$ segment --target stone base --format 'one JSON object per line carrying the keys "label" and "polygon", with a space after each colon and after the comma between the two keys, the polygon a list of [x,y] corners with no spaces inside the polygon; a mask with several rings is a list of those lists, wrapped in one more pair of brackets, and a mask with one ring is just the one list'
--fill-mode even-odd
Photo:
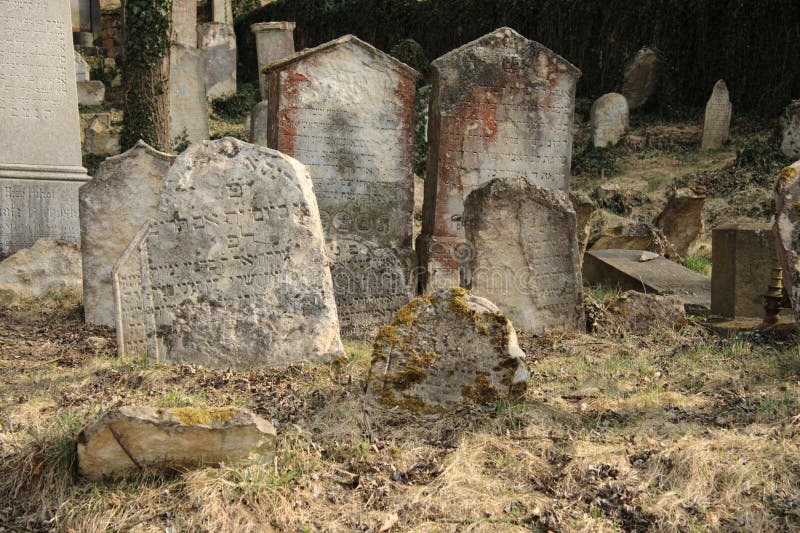
{"label": "stone base", "polygon": [[78,209],[78,188],[90,179],[83,167],[56,167],[21,165],[2,165],[0,169],[0,260],[22,249],[31,247],[38,239],[43,238],[68,241],[76,244],[80,244],[80,235]]}
{"label": "stone base", "polygon": [[764,326],[762,319],[756,318],[741,318],[717,322],[712,322],[707,324],[710,330],[719,336],[725,338],[732,338],[741,333],[750,332],[757,330],[762,330],[781,337],[799,333],[796,325],[790,317],[781,317],[779,323],[773,326]]}

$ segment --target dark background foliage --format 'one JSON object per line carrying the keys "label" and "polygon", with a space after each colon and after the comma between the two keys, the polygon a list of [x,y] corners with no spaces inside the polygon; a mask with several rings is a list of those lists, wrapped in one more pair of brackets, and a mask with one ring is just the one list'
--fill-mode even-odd
{"label": "dark background foliage", "polygon": [[501,26],[510,26],[528,38],[541,42],[579,67],[584,73],[578,87],[579,96],[592,98],[611,91],[620,91],[624,63],[645,45],[658,49],[662,55],[666,72],[659,100],[661,110],[667,112],[688,106],[703,106],[718,78],[726,79],[736,110],[776,114],[794,98],[800,97],[800,0],[280,0],[239,18],[237,22],[242,81],[255,81],[256,71],[255,47],[249,24],[273,20],[296,21],[295,37],[297,49],[311,47],[349,32],[388,52],[405,38],[416,40],[429,60]]}

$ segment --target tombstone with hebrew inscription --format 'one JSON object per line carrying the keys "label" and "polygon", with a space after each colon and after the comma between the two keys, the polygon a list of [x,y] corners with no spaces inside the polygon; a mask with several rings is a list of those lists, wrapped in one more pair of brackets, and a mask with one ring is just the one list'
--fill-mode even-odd
{"label": "tombstone with hebrew inscription", "polygon": [[0,134],[0,259],[31,246],[40,238],[67,240],[74,243],[79,242],[78,203],[78,187],[90,179],[82,167],[74,53],[72,46],[69,3],[62,0],[36,0],[32,1],[0,1]]}
{"label": "tombstone with hebrew inscription", "polygon": [[543,189],[519,177],[494,180],[474,191],[467,197],[464,210],[464,226],[471,255],[462,272],[462,285],[471,289],[474,294],[491,300],[521,329],[538,335],[552,328],[583,330],[582,283],[576,225],[576,215],[565,191]]}
{"label": "tombstone with hebrew inscription", "polygon": [[721,148],[729,138],[730,134],[730,126],[732,110],[728,89],[724,80],[718,80],[715,85],[706,106],[704,118],[703,133],[701,148],[703,150],[712,150]]}
{"label": "tombstone with hebrew inscription", "polygon": [[[301,361],[326,360],[343,354],[331,279],[324,247],[322,228],[311,181],[304,165],[282,153],[229,138],[195,144],[177,158],[165,177],[156,218],[143,229],[114,268],[120,330],[129,337],[121,339],[120,350],[125,353],[145,347],[150,358],[163,362],[190,362],[212,367],[282,366]],[[129,300],[124,295],[138,284],[140,297]]]}
{"label": "tombstone with hebrew inscription", "polygon": [[408,300],[415,287],[413,237],[413,201],[412,142],[416,71],[353,36],[349,35],[272,64],[269,68],[269,97],[268,144],[306,164],[312,177],[325,231],[337,304],[343,335],[353,338],[368,338]]}
{"label": "tombstone with hebrew inscription", "polygon": [[422,234],[418,242],[425,271],[422,288],[431,291],[458,285],[460,265],[469,258],[469,252],[464,246],[464,230],[461,220],[465,198],[470,192],[494,179],[522,177],[531,184],[547,189],[569,191],[575,88],[581,71],[539,43],[527,39],[510,28],[500,28],[437,59],[432,64],[435,73],[431,98],[428,134],[429,146]]}

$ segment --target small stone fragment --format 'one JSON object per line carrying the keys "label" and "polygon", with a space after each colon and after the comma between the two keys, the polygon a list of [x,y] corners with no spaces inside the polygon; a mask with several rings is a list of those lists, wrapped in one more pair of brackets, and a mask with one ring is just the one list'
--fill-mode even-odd
{"label": "small stone fragment", "polygon": [[81,257],[78,247],[72,243],[39,238],[33,246],[19,251],[0,262],[0,288],[4,295],[2,299],[7,302],[20,297],[41,297],[51,292],[69,289],[81,290]]}

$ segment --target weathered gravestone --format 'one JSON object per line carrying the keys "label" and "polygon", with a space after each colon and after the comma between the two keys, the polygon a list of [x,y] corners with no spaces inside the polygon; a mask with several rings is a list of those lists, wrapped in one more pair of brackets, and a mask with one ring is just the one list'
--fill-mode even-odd
{"label": "weathered gravestone", "polygon": [[469,194],[465,203],[463,220],[470,257],[462,275],[462,285],[470,289],[474,294],[491,300],[507,315],[518,328],[537,334],[556,328],[579,330],[583,328],[582,288],[579,249],[576,233],[576,215],[565,192],[548,190],[532,185],[521,178],[496,179]]}
{"label": "weathered gravestone", "polygon": [[523,177],[530,183],[548,189],[569,191],[575,87],[580,71],[565,60],[539,43],[527,39],[510,28],[501,28],[436,59],[432,64],[434,75],[428,130],[429,146],[422,233],[418,247],[426,273],[422,288],[430,291],[457,285],[464,252],[464,229],[461,221],[464,200],[471,191],[496,178]]}
{"label": "weathered gravestone", "polygon": [[266,100],[262,100],[255,105],[251,113],[250,136],[250,143],[267,146],[268,142],[268,126],[269,102]]}
{"label": "weathered gravestone", "polygon": [[104,160],[92,181],[82,186],[79,192],[83,272],[83,301],[86,323],[115,326],[112,268],[141,227],[156,216],[160,192],[164,178],[175,157],[155,150],[141,140],[135,146],[123,154]]}
{"label": "weathered gravestone", "polygon": [[720,149],[729,138],[732,108],[727,87],[724,80],[718,80],[715,85],[706,106],[705,113],[701,149],[706,150]]}
{"label": "weathered gravestone", "polygon": [[380,325],[386,323],[397,309],[406,303],[416,287],[414,272],[416,255],[413,249],[413,201],[412,142],[416,71],[353,36],[346,36],[270,65],[268,145],[302,161],[308,166],[312,178],[325,232],[338,311],[343,335],[355,338],[371,337]]}
{"label": "weathered gravestone", "polygon": [[787,291],[791,300],[796,324],[800,325],[800,160],[782,170],[778,178],[775,189],[776,219],[774,226],[778,256],[783,272],[783,284]]}
{"label": "weathered gravestone", "polygon": [[79,239],[78,210],[78,187],[89,179],[81,163],[81,153],[74,59],[70,29],[69,3],[59,0],[38,0],[34,2],[3,2],[0,11],[0,135],[0,259],[31,245],[39,238],[61,239],[76,243]]}
{"label": "weathered gravestone", "polygon": [[590,111],[590,116],[592,132],[592,142],[594,147],[604,148],[616,145],[629,126],[629,110],[627,100],[623,95],[616,93],[608,93],[597,99],[593,104]]}
{"label": "weathered gravestone", "polygon": [[198,26],[198,46],[202,50],[206,96],[209,100],[234,94],[237,88],[236,81],[237,50],[236,45],[236,39],[232,24],[217,23],[203,23]]}
{"label": "weathered gravestone", "polygon": [[763,297],[771,281],[772,269],[779,266],[771,224],[765,223],[733,223],[720,226],[712,230],[712,252],[711,313],[728,319],[739,318],[762,318],[765,314]]}
{"label": "weathered gravestone", "polygon": [[79,52],[75,51],[74,54],[75,65],[76,79],[77,82],[88,81],[90,80],[90,68],[87,62]]}
{"label": "weathered gravestone", "polygon": [[525,392],[530,374],[512,324],[492,302],[456,287],[415,299],[397,313],[390,325],[382,327],[374,343],[371,368],[367,380],[367,397],[376,399],[384,404],[424,412],[448,410],[465,403],[494,404],[499,400],[516,398]]}
{"label": "weathered gravestone", "polygon": [[172,5],[172,30],[171,43],[178,44],[187,47],[197,47],[197,0],[173,0]]}
{"label": "weathered gravestone", "polygon": [[214,22],[233,25],[235,21],[234,22],[232,7],[232,0],[212,0],[212,17]]}
{"label": "weathered gravestone", "polygon": [[652,97],[658,87],[659,77],[659,60],[657,52],[649,48],[645,48],[638,51],[634,57],[625,68],[622,93],[625,97],[631,110],[641,107]]}
{"label": "weathered gravestone", "polygon": [[118,342],[121,353],[139,353],[145,348],[152,359],[164,362],[190,362],[212,367],[263,366],[283,366],[297,361],[322,360],[343,354],[329,268],[325,254],[323,234],[311,180],[305,166],[284,154],[229,138],[196,144],[178,157],[168,172],[161,191],[157,218],[143,228],[114,267]]}
{"label": "weathered gravestone", "polygon": [[274,62],[292,55],[295,51],[293,34],[296,24],[293,22],[277,21],[273,22],[258,23],[251,25],[251,31],[255,34],[257,58],[259,86],[262,100],[267,98],[268,84],[267,77],[264,71],[266,66]]}
{"label": "weathered gravestone", "polygon": [[781,132],[781,150],[784,155],[793,159],[800,158],[800,100],[796,100],[788,105],[780,120]]}
{"label": "weathered gravestone", "polygon": [[583,268],[583,280],[588,285],[598,285],[661,295],[675,295],[681,298],[688,313],[703,315],[708,314],[711,300],[710,289],[710,279],[698,273],[660,256],[654,258],[641,250],[628,250],[609,249],[587,251],[584,257]]}

